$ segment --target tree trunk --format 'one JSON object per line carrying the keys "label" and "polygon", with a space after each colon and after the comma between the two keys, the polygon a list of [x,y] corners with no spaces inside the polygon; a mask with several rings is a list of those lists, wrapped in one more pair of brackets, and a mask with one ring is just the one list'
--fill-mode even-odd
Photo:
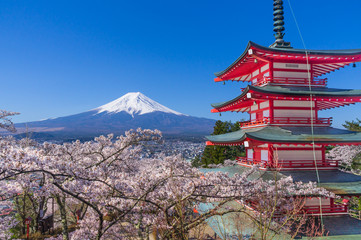
{"label": "tree trunk", "polygon": [[62,232],[63,240],[69,240],[69,236],[68,227],[66,211],[65,206],[65,197],[63,198],[57,195],[55,198],[56,198],[56,201],[59,207],[61,219],[62,228]]}

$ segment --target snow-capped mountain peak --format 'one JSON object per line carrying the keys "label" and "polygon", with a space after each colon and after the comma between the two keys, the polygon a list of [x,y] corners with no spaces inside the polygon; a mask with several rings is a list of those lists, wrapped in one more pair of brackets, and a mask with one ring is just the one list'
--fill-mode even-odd
{"label": "snow-capped mountain peak", "polygon": [[107,112],[108,113],[116,113],[124,111],[133,116],[136,115],[140,115],[157,111],[162,112],[170,113],[178,115],[184,115],[184,114],[177,112],[166,107],[158,103],[139,92],[130,92],[119,98],[111,102],[101,106],[93,110],[99,111],[97,113]]}

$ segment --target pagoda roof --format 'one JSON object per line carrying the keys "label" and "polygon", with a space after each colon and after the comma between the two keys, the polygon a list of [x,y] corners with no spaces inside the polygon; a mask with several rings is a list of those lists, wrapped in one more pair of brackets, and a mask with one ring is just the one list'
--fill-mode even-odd
{"label": "pagoda roof", "polygon": [[[266,64],[266,63],[275,61],[284,62],[307,63],[314,64],[315,76],[317,77],[343,67],[351,63],[361,61],[361,49],[335,50],[311,50],[287,48],[265,47],[250,41],[241,56],[239,57],[229,66],[225,70],[215,73],[216,78],[215,81],[235,80],[240,81],[248,81],[252,78],[247,78],[249,74],[261,66]],[[308,56],[306,60],[306,52]]]}
{"label": "pagoda roof", "polygon": [[[256,86],[248,85],[243,91],[240,95],[235,98],[228,101],[211,104],[212,107],[216,109],[212,112],[227,111],[231,110],[230,108],[245,101],[247,97],[247,93],[254,93],[254,98],[267,99],[271,99],[288,100],[289,98],[293,100],[309,100],[311,93],[314,100],[319,101],[324,101],[325,103],[319,103],[319,109],[325,109],[339,106],[346,105],[361,101],[361,90],[349,89],[326,88],[324,87],[314,87],[310,89],[309,87],[276,86],[267,85],[265,86]],[[339,101],[333,102],[329,101],[336,98],[343,98]]]}
{"label": "pagoda roof", "polygon": [[[357,195],[357,196],[361,194],[361,176],[350,173],[345,172],[338,170],[329,170],[325,171],[318,171],[320,182],[318,185],[319,186],[338,195],[344,195],[348,196]],[[286,171],[278,172],[280,171],[266,171],[257,169],[248,174],[247,180],[251,180],[262,179],[266,181],[275,179],[275,173],[278,179],[285,177],[291,176],[296,183],[300,181],[305,183],[312,182],[318,182],[317,174],[315,170],[308,170]],[[247,167],[236,165],[237,166],[232,166],[220,168],[206,168],[200,169],[203,173],[220,171],[229,173],[230,176],[234,176],[234,174],[241,174],[245,172],[249,172],[250,169]]]}
{"label": "pagoda roof", "polygon": [[[361,195],[361,176],[350,173],[345,172],[338,170],[329,170],[327,171],[319,171],[319,177],[320,181],[319,186],[324,188],[338,195]],[[296,181],[308,182],[310,181],[315,182],[319,182],[315,171],[308,170],[306,171],[283,171],[282,174],[287,176],[291,176]]]}
{"label": "pagoda roof", "polygon": [[233,132],[224,134],[207,136],[206,137],[210,145],[241,145],[243,141],[249,139],[261,142],[272,143],[287,143],[291,144],[294,143],[309,144],[314,141],[317,144],[324,144],[337,145],[346,144],[361,143],[361,132],[357,132],[329,127],[314,127],[312,136],[310,127],[280,127],[268,126],[260,128],[255,128],[243,129]]}

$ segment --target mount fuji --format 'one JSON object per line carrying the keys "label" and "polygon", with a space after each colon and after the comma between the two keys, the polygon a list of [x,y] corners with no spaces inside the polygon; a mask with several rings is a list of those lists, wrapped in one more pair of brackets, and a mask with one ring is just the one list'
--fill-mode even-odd
{"label": "mount fuji", "polygon": [[162,131],[164,135],[179,136],[199,136],[209,134],[212,130],[216,120],[190,116],[180,113],[162,105],[139,92],[130,92],[115,100],[99,107],[88,111],[73,115],[32,122],[14,124],[20,134],[25,134],[25,132],[31,132],[34,138],[55,139],[71,139],[78,138],[85,139],[104,134],[114,133],[116,135],[123,134],[125,130],[134,129],[140,127],[144,129],[157,129]]}
{"label": "mount fuji", "polygon": [[178,115],[185,115],[178,112],[172,110],[162,105],[147,97],[143,94],[139,92],[132,92],[127,94],[109,103],[94,109],[98,111],[98,114],[103,112],[112,113],[126,112],[134,117],[134,115],[141,115],[153,112],[161,112],[170,113]]}

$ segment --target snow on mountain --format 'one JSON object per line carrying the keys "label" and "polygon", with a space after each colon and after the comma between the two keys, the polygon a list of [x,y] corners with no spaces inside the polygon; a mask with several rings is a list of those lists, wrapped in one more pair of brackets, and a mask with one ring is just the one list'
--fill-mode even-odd
{"label": "snow on mountain", "polygon": [[122,135],[126,130],[139,128],[148,129],[157,129],[170,136],[201,136],[211,133],[216,120],[185,115],[170,109],[152,100],[141,93],[138,92],[134,93],[129,93],[109,103],[89,111],[79,113],[47,120],[14,124],[20,134],[30,132],[36,133],[39,138],[43,140],[56,140],[63,139],[67,140],[83,138],[87,139],[104,134],[109,134]]}
{"label": "snow on mountain", "polygon": [[177,112],[162,105],[149,98],[143,94],[139,92],[130,92],[119,98],[111,102],[96,108],[97,114],[104,112],[110,113],[110,114],[114,113],[118,113],[124,111],[133,116],[136,115],[142,115],[147,113],[156,112],[162,112],[185,116],[184,114]]}

